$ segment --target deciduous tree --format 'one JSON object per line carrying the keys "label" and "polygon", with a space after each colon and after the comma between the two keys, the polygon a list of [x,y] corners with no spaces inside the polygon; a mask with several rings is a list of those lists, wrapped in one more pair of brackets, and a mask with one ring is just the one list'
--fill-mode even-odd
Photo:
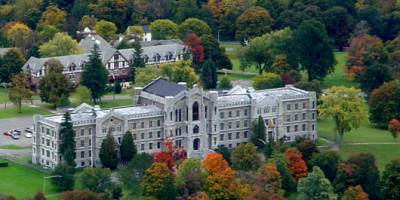
{"label": "deciduous tree", "polygon": [[162,64],[160,65],[161,75],[167,77],[172,81],[177,83],[180,82],[186,82],[188,87],[192,87],[194,84],[198,82],[198,78],[194,70],[191,66],[193,62],[189,61],[188,61],[183,60],[172,63]]}
{"label": "deciduous tree", "polygon": [[10,49],[2,56],[0,56],[0,82],[3,83],[9,83],[14,76],[22,70],[22,67],[26,61],[22,53],[17,49]]}
{"label": "deciduous tree", "polygon": [[170,171],[165,164],[161,163],[153,163],[146,171],[145,175],[142,180],[140,184],[141,189],[142,193],[142,196],[152,196],[160,200],[164,200],[175,199],[176,195],[176,190],[173,177]]}
{"label": "deciduous tree", "polygon": [[6,34],[7,38],[14,46],[22,49],[24,53],[30,47],[31,47],[32,42],[33,34],[32,30],[27,26],[25,24],[17,22],[18,23],[13,24],[7,31]]}
{"label": "deciduous tree", "polygon": [[109,21],[101,20],[96,23],[95,28],[96,33],[103,37],[105,40],[110,41],[115,40],[117,36],[116,31],[117,33],[117,28],[115,24],[114,23]]}
{"label": "deciduous tree", "polygon": [[307,162],[311,159],[314,154],[318,154],[319,152],[319,150],[315,142],[309,139],[304,138],[302,139],[298,140],[295,145],[295,146],[302,155],[303,160]]}
{"label": "deciduous tree", "polygon": [[128,163],[130,164],[121,167],[118,171],[118,176],[124,185],[125,186],[133,193],[138,193],[139,191],[139,187],[137,187],[145,174],[145,170],[151,166],[153,162],[153,158],[148,154],[144,153],[141,153],[137,155]]}
{"label": "deciduous tree", "polygon": [[322,17],[328,33],[330,37],[334,39],[335,46],[340,49],[341,49],[346,46],[347,46],[349,37],[351,32],[353,31],[355,25],[354,20],[351,14],[344,8],[340,6],[336,6],[327,10],[322,13]]}
{"label": "deciduous tree", "polygon": [[68,98],[70,90],[69,88],[71,84],[67,77],[63,73],[63,65],[57,59],[51,59],[46,62],[47,68],[47,72],[40,80],[39,87],[41,100],[52,104],[55,106],[61,105],[61,101],[63,97]]}
{"label": "deciduous tree", "polygon": [[190,33],[186,35],[184,44],[190,48],[190,52],[192,55],[192,60],[193,62],[196,66],[196,71],[200,71],[200,65],[201,63],[204,59],[204,48],[202,45],[201,39],[200,39],[198,35],[193,33]]}
{"label": "deciduous tree", "polygon": [[282,188],[287,191],[295,191],[296,187],[296,182],[291,173],[289,169],[289,160],[284,156],[286,155],[274,153],[272,156],[268,161],[274,163],[276,166],[281,176],[282,180]]}
{"label": "deciduous tree", "polygon": [[253,78],[253,87],[258,90],[274,88],[281,87],[283,86],[283,83],[280,76],[278,74],[272,73],[264,73],[258,75]]}
{"label": "deciduous tree", "polygon": [[211,29],[206,22],[196,18],[187,18],[183,23],[179,25],[179,34],[181,38],[186,38],[188,34],[195,34],[200,37],[203,35],[207,34],[207,35],[211,34]]}
{"label": "deciduous tree", "polygon": [[369,200],[368,195],[368,194],[364,192],[364,191],[360,185],[356,185],[358,186],[351,186],[348,188],[346,190],[343,194],[341,198],[341,200]]}
{"label": "deciduous tree", "polygon": [[317,166],[323,171],[325,175],[332,183],[334,179],[335,179],[338,168],[341,161],[340,155],[335,151],[326,151],[313,155],[311,160],[309,161],[309,165],[312,166]]}
{"label": "deciduous tree", "polygon": [[80,85],[76,88],[76,90],[75,91],[77,95],[77,102],[79,105],[83,103],[90,103],[91,101],[90,91],[87,87]]}
{"label": "deciduous tree", "polygon": [[307,167],[305,162],[302,158],[302,156],[298,151],[296,148],[288,148],[285,152],[284,154],[285,156],[289,161],[289,169],[293,177],[298,181],[299,179],[304,177],[307,176]]}
{"label": "deciduous tree", "polygon": [[296,65],[301,64],[301,68],[307,71],[309,81],[316,79],[321,80],[327,75],[333,71],[333,68],[336,63],[333,52],[332,42],[327,33],[323,24],[315,20],[309,20],[301,23],[298,29],[294,32],[293,41],[291,48],[290,54],[288,56],[288,60],[293,60]]}
{"label": "deciduous tree", "polygon": [[374,90],[370,95],[368,103],[369,105],[369,114],[370,112],[369,118],[371,122],[378,126],[386,128],[391,119],[395,118],[400,120],[400,114],[398,111],[400,104],[400,81],[396,80],[384,84],[380,87]]}
{"label": "deciduous tree", "polygon": [[224,75],[219,81],[217,87],[219,89],[223,89],[228,90],[232,88],[232,86],[230,78],[226,75]]}
{"label": "deciduous tree", "polygon": [[273,20],[270,15],[268,11],[263,8],[255,6],[256,7],[251,7],[244,11],[237,19],[235,23],[236,29],[236,34],[235,36],[237,40],[247,40],[254,37],[259,36],[270,31],[271,31],[272,22]]}
{"label": "deciduous tree", "polygon": [[56,6],[52,5],[49,5],[43,13],[40,20],[38,24],[39,28],[42,28],[49,25],[53,26],[60,30],[62,29],[65,22],[67,13],[65,11],[61,10]]}
{"label": "deciduous tree", "polygon": [[333,200],[337,198],[336,194],[333,192],[333,188],[330,182],[325,176],[321,169],[318,168],[320,167],[313,167],[313,171],[306,177],[300,179],[298,185],[298,191],[300,194],[297,199],[300,200],[313,200],[326,199]]}
{"label": "deciduous tree", "polygon": [[399,199],[400,197],[400,159],[395,159],[390,161],[385,167],[385,169],[382,176],[382,191],[384,199]]}
{"label": "deciduous tree", "polygon": [[96,168],[84,168],[82,172],[80,173],[78,179],[82,190],[83,189],[88,189],[91,191],[98,193],[102,193],[107,192],[111,189],[112,185],[111,178],[111,173],[110,169]]}
{"label": "deciduous tree", "polygon": [[251,143],[246,143],[248,144],[241,144],[235,148],[232,152],[231,157],[232,163],[232,167],[237,170],[250,171],[254,171],[258,169],[260,167],[261,163],[261,159],[257,152],[256,146],[255,145]]}
{"label": "deciduous tree", "polygon": [[201,42],[204,49],[204,57],[207,59],[212,59],[218,69],[232,69],[232,64],[225,52],[225,48],[220,47],[219,43],[216,38],[210,35],[204,35],[200,37]]}
{"label": "deciduous tree", "polygon": [[48,57],[61,56],[84,53],[83,52],[84,50],[80,47],[77,41],[73,39],[66,33],[56,33],[53,38],[49,42],[42,44],[39,48],[39,52],[41,57]]}
{"label": "deciduous tree", "polygon": [[155,21],[150,24],[150,28],[152,35],[152,39],[157,40],[176,39],[178,35],[178,25],[170,20],[166,19],[160,19]]}
{"label": "deciduous tree", "polygon": [[206,181],[206,175],[205,171],[201,168],[201,163],[199,159],[195,158],[190,158],[183,161],[183,162],[179,167],[176,174],[176,184],[177,190],[181,197],[186,198],[189,196],[194,195],[199,192],[204,185]]}
{"label": "deciduous tree", "polygon": [[111,133],[108,133],[105,139],[102,141],[100,150],[99,155],[100,160],[103,166],[107,168],[114,169],[116,169],[118,162],[117,149],[116,145],[115,140]]}
{"label": "deciduous tree", "polygon": [[348,132],[353,129],[357,129],[360,125],[362,121],[366,119],[367,114],[364,105],[362,97],[360,97],[360,90],[353,88],[347,88],[342,86],[340,87],[332,87],[328,89],[325,93],[325,95],[320,98],[322,102],[318,108],[319,113],[321,117],[326,118],[332,118],[334,121],[337,134],[339,137],[339,144],[342,143],[345,132]]}
{"label": "deciduous tree", "polygon": [[31,89],[31,85],[28,79],[28,74],[21,72],[17,74],[11,79],[11,86],[8,90],[8,96],[10,100],[14,104],[18,107],[18,113],[22,113],[22,102],[25,101],[30,101],[34,93]]}
{"label": "deciduous tree", "polygon": [[256,175],[256,182],[255,187],[261,187],[261,191],[266,194],[264,195],[267,196],[271,196],[275,195],[284,197],[283,196],[283,192],[282,187],[281,181],[282,182],[281,176],[275,164],[270,162],[263,165],[257,170]]}
{"label": "deciduous tree", "polygon": [[400,132],[400,123],[397,119],[393,119],[389,122],[388,126],[388,130],[391,132],[394,139],[397,138],[397,137]]}

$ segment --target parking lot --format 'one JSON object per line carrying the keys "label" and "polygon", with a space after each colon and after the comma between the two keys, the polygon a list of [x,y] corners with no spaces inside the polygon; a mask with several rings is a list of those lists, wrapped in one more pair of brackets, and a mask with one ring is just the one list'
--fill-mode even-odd
{"label": "parking lot", "polygon": [[[0,146],[9,145],[13,145],[26,147],[31,145],[31,138],[26,138],[24,135],[24,130],[26,127],[30,127],[33,125],[33,121],[32,117],[24,117],[22,118],[1,119],[0,120],[0,131],[1,135],[0,136]],[[3,135],[4,132],[12,129],[16,129],[21,131],[21,136],[19,140],[15,140],[8,136]]]}

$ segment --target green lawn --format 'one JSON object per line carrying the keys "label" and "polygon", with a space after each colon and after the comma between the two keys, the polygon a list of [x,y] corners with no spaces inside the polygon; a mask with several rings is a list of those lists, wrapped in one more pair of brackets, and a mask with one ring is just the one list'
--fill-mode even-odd
{"label": "green lawn", "polygon": [[325,78],[323,82],[323,86],[324,88],[328,88],[332,86],[336,86],[341,85],[339,86],[353,87],[357,87],[357,83],[353,81],[352,81],[346,76],[345,71],[345,62],[347,54],[346,52],[335,52],[335,57],[337,61],[337,63],[335,66],[334,72],[330,74]]}
{"label": "green lawn", "polygon": [[44,109],[39,107],[35,107],[23,106],[22,109],[22,113],[18,113],[18,109],[16,108],[17,107],[4,109],[0,108],[0,119],[5,118],[14,118],[21,117],[32,116],[36,114],[41,115],[47,115],[51,114],[51,113]]}
{"label": "green lawn", "polygon": [[[0,195],[12,195],[19,199],[24,199],[27,197],[33,196],[37,191],[43,190],[43,185],[44,177],[49,176],[48,174],[35,170],[31,168],[10,162],[8,167],[0,168]],[[49,180],[45,180],[45,195],[49,195],[54,194],[57,192],[54,186],[50,182]],[[3,160],[0,159],[0,161],[5,161]]]}
{"label": "green lawn", "polygon": [[101,108],[109,108],[113,107],[128,106],[132,106],[133,104],[133,100],[131,99],[118,99],[114,100],[108,100],[100,102],[99,104]]}
{"label": "green lawn", "polygon": [[28,149],[32,147],[30,146],[25,146],[9,145],[2,145],[1,147],[0,145],[0,149],[15,150],[24,149]]}
{"label": "green lawn", "polygon": [[7,92],[5,88],[0,88],[0,103],[10,102],[9,101]]}

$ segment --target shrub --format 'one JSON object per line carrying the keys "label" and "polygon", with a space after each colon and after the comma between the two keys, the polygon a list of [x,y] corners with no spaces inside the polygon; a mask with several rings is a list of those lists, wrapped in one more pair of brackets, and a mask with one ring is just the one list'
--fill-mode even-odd
{"label": "shrub", "polygon": [[284,86],[280,76],[278,74],[272,73],[264,73],[262,74],[257,76],[253,78],[253,87],[258,90],[263,89],[275,88]]}

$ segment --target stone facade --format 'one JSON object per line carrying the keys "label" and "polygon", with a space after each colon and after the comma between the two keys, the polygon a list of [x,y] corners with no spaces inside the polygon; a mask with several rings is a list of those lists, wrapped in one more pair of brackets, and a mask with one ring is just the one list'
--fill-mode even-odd
{"label": "stone facade", "polygon": [[[317,138],[316,129],[316,97],[314,92],[309,92],[295,88],[289,85],[282,88],[255,91],[250,88],[245,89],[238,86],[226,92],[206,91],[199,87],[187,88],[184,83],[174,83],[162,78],[158,78],[144,88],[135,88],[135,98],[136,106],[107,109],[102,109],[83,104],[70,112],[76,136],[76,161],[79,167],[101,165],[98,156],[101,144],[107,133],[111,133],[119,145],[125,132],[130,131],[139,152],[153,153],[162,150],[162,142],[167,139],[172,140],[176,147],[182,147],[187,150],[189,157],[200,157],[220,145],[224,145],[231,148],[248,141],[250,137],[251,123],[261,115],[264,119],[266,130],[266,138],[278,139],[283,138],[288,142],[293,141],[298,137]],[[63,120],[62,114],[52,116],[34,116],[33,162],[49,167],[54,167],[61,160],[58,149],[60,143],[59,136],[60,124]]]}

